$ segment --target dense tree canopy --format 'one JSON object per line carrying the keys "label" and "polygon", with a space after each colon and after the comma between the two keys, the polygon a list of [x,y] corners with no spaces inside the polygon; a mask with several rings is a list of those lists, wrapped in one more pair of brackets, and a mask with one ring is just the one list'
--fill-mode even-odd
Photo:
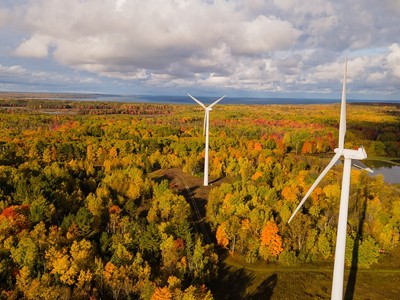
{"label": "dense tree canopy", "polygon": [[[216,183],[207,196],[204,216],[211,229],[215,243],[206,243],[187,194],[171,185],[170,180],[153,175],[157,169],[180,168],[189,176],[202,176],[204,160],[204,140],[202,134],[202,114],[199,108],[190,106],[108,103],[83,103],[63,101],[35,101],[9,100],[0,102],[0,289],[2,298],[59,299],[213,299],[208,283],[217,275],[219,258],[216,249],[227,249],[231,255],[237,255],[249,262],[263,261],[291,265],[303,262],[324,262],[333,259],[340,196],[341,166],[334,167],[320,184],[298,216],[288,226],[287,221],[294,209],[325,165],[337,142],[338,105],[301,106],[297,105],[239,106],[222,105],[211,115],[210,148],[210,177],[227,179],[222,184]],[[392,250],[399,242],[400,222],[400,195],[398,186],[385,183],[382,176],[370,177],[361,171],[353,170],[348,225],[348,249],[359,244],[359,266],[367,267],[376,262],[380,249]],[[346,147],[365,146],[370,157],[400,158],[400,127],[398,106],[349,105]]]}

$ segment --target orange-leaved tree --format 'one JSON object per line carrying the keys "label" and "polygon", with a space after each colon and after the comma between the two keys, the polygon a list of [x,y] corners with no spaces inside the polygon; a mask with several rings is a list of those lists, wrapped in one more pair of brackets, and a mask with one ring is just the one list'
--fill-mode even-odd
{"label": "orange-leaved tree", "polygon": [[161,288],[157,287],[151,298],[151,300],[168,300],[172,299],[172,295],[168,288],[169,287],[165,287]]}
{"label": "orange-leaved tree", "polygon": [[226,231],[226,222],[224,222],[218,226],[216,233],[216,237],[218,245],[223,246],[221,247],[227,248],[229,241],[228,235]]}
{"label": "orange-leaved tree", "polygon": [[263,229],[261,235],[261,243],[259,252],[262,257],[267,260],[271,257],[276,257],[283,251],[282,244],[282,239],[280,235],[279,236],[279,231],[278,227],[274,221],[270,220],[266,224]]}

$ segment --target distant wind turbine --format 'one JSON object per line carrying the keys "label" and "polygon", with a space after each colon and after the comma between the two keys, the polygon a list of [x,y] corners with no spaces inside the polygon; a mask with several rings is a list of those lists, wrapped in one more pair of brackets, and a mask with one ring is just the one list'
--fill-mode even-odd
{"label": "distant wind turbine", "polygon": [[208,186],[208,168],[209,168],[208,164],[208,160],[209,140],[209,114],[212,109],[213,105],[214,106],[226,96],[221,97],[217,100],[211,104],[207,107],[201,102],[197,99],[189,94],[187,95],[191,98],[202,107],[205,109],[204,123],[203,132],[206,138],[205,145],[205,155],[204,176],[204,186]]}
{"label": "distant wind turbine", "polygon": [[338,225],[333,278],[332,290],[331,295],[331,299],[338,300],[343,298],[343,288],[344,268],[346,241],[346,233],[348,213],[348,207],[350,183],[351,166],[354,166],[372,173],[373,171],[357,160],[362,160],[367,158],[367,155],[363,147],[356,150],[344,148],[344,144],[346,129],[346,87],[347,61],[346,59],[344,74],[341,107],[339,131],[339,145],[334,151],[336,153],[330,162],[322,172],[308,191],[288,221],[289,224],[294,216],[295,216],[306,200],[326,174],[340,158],[342,155],[344,158],[344,163],[340,204]]}

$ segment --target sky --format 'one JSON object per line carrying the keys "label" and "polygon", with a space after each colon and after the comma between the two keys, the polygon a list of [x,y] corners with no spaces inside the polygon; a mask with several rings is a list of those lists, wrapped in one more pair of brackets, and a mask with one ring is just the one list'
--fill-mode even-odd
{"label": "sky", "polygon": [[355,99],[400,100],[400,0],[306,0],[84,0],[1,0],[0,8],[0,91],[47,92],[77,92],[131,95],[182,95],[190,94],[209,96],[225,94],[234,97],[332,98],[340,98],[344,65],[348,57],[347,97]]}

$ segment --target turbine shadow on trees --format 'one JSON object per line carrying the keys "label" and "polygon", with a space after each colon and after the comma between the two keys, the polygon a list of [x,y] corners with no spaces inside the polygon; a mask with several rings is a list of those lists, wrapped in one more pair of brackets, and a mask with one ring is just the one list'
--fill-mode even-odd
{"label": "turbine shadow on trees", "polygon": [[261,282],[255,289],[254,291],[250,292],[246,289],[250,286],[254,284],[256,277],[252,272],[244,268],[237,269],[230,267],[223,263],[220,265],[218,286],[213,286],[214,294],[217,299],[242,300],[267,300],[271,298],[278,281],[278,275],[274,273]]}
{"label": "turbine shadow on trees", "polygon": [[358,227],[354,241],[354,243],[351,263],[345,294],[344,299],[353,299],[355,290],[355,286],[357,277],[359,258],[359,249],[361,241],[363,234],[363,225],[366,215],[366,207],[367,205],[366,200],[363,200],[361,215],[359,219]]}

